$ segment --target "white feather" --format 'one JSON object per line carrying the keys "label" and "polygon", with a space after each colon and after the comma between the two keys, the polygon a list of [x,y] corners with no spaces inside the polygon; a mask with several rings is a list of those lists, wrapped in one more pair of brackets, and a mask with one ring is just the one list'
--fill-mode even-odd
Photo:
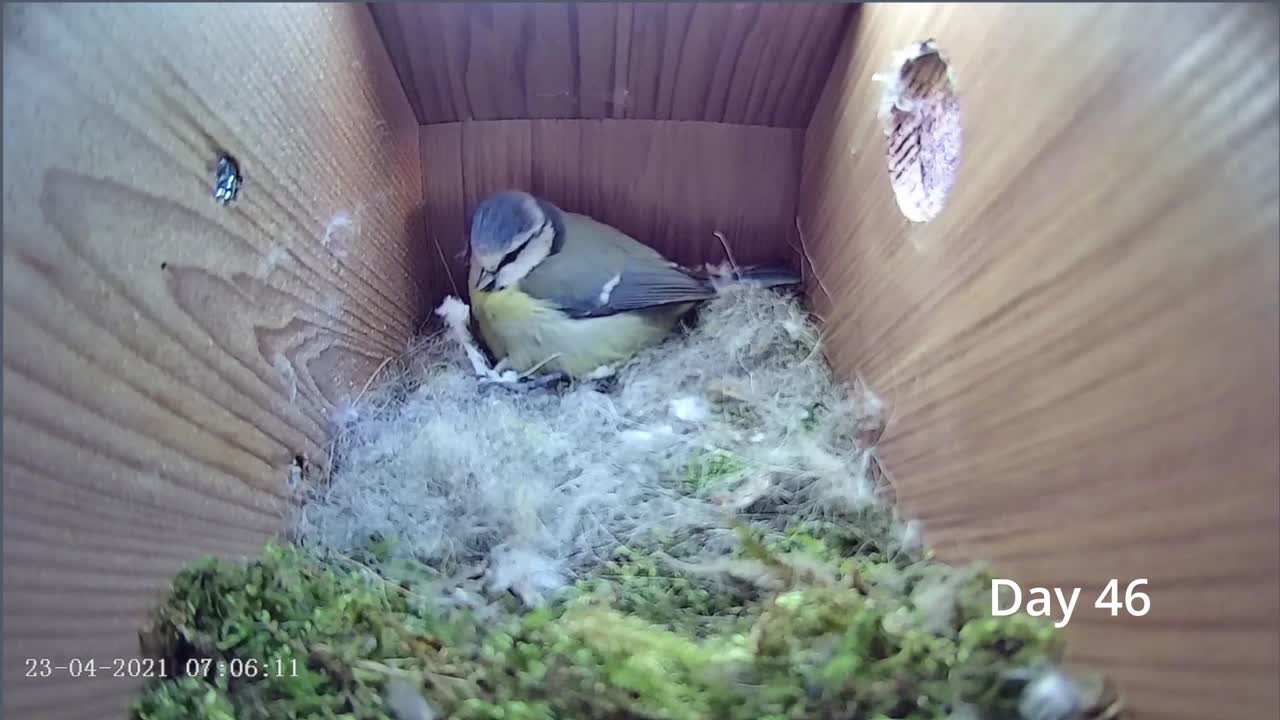
{"label": "white feather", "polygon": [[706,402],[700,398],[691,396],[672,399],[669,404],[670,414],[683,421],[696,423],[704,421],[709,417],[709,409]]}
{"label": "white feather", "polygon": [[608,303],[614,289],[620,284],[621,278],[621,274],[616,274],[603,285],[598,298],[598,305],[603,306]]}
{"label": "white feather", "polygon": [[451,294],[435,309],[435,314],[443,319],[452,338],[462,346],[477,376],[502,379],[489,365],[475,343],[468,328],[471,314],[470,306]]}

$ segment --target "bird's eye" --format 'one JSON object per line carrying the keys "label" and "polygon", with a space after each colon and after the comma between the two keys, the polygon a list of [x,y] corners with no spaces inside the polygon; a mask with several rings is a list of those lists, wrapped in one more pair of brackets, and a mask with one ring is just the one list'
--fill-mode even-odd
{"label": "bird's eye", "polygon": [[519,245],[514,248],[505,254],[498,264],[495,273],[507,265],[516,260],[520,253],[523,249],[523,245]]}
{"label": "bird's eye", "polygon": [[530,240],[542,234],[550,223],[549,219],[545,221],[532,232],[524,233],[519,242],[515,243],[510,251],[505,254],[498,264],[494,272],[498,272],[504,267],[517,259],[522,250],[528,245]]}

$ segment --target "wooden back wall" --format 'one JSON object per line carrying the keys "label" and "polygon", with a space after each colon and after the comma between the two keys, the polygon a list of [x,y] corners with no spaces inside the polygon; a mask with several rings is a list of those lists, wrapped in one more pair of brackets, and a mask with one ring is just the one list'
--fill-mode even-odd
{"label": "wooden back wall", "polygon": [[421,124],[518,119],[615,119],[695,121],[805,129],[837,51],[851,4],[802,2],[674,3],[381,3],[370,6]]}
{"label": "wooden back wall", "polygon": [[[846,374],[861,373],[893,408],[880,451],[906,511],[922,518],[926,537],[949,559],[985,559],[1021,584],[1084,589],[1068,632],[1078,658],[1114,671],[1142,719],[1187,720],[1275,718],[1280,704],[1280,338],[1280,125],[1278,17],[1275,5],[910,5],[864,5],[806,136],[800,204],[803,233],[820,279],[809,288],[826,323],[833,361]],[[964,128],[959,172],[945,210],[928,224],[907,223],[890,190],[885,136],[876,116],[882,89],[872,75],[890,70],[894,51],[933,37],[952,62]],[[1129,582],[1146,577],[1151,610],[1140,618],[1093,608],[1109,580],[1118,579],[1122,602]]]}
{"label": "wooden back wall", "polygon": [[434,267],[427,283],[437,294],[464,291],[467,226],[472,210],[488,193],[510,188],[529,189],[572,211],[596,215],[689,266],[727,259],[718,232],[738,263],[800,263],[795,222],[802,140],[854,6],[835,3],[472,3],[377,4],[370,6],[422,128],[425,203]]}

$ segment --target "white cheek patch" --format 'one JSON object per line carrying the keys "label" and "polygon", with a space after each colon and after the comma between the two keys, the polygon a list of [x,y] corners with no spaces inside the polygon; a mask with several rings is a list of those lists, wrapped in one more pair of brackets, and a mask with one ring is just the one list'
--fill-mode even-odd
{"label": "white cheek patch", "polygon": [[620,284],[621,278],[621,274],[616,274],[604,284],[598,297],[598,305],[603,307],[608,303],[614,289]]}
{"label": "white cheek patch", "polygon": [[528,241],[514,260],[502,268],[498,273],[496,279],[496,287],[501,288],[508,287],[525,276],[550,255],[554,233],[554,229],[549,223],[544,229]]}

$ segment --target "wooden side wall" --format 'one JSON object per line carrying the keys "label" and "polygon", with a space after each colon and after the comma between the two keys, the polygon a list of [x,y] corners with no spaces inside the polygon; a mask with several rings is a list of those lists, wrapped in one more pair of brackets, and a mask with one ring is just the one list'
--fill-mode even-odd
{"label": "wooden side wall", "polygon": [[[1280,145],[1278,16],[1274,5],[910,5],[866,5],[841,54],[806,137],[800,207],[803,235],[821,280],[810,287],[827,325],[834,363],[845,373],[860,373],[893,407],[880,452],[906,510],[922,518],[926,536],[948,559],[990,559],[996,569],[1028,586],[1083,587],[1080,603],[1067,629],[1078,658],[1112,670],[1144,719],[1275,718],[1280,701],[1280,439]],[[908,224],[895,203],[886,169],[886,139],[875,115],[882,89],[872,74],[889,70],[894,50],[934,37],[955,69],[964,129],[960,170],[945,210],[928,224]],[[1108,581],[1148,578],[1149,614],[1113,617],[1093,605]]]}
{"label": "wooden side wall", "polygon": [[[121,717],[140,681],[113,677],[112,659],[136,657],[138,627],[179,565],[203,553],[252,554],[282,525],[294,455],[323,458],[332,408],[357,392],[384,356],[397,352],[425,312],[420,263],[424,262],[418,126],[367,9],[357,5],[37,5],[4,7],[3,457],[4,717],[68,720]],[[239,159],[246,183],[237,202],[222,208],[211,198],[215,155],[223,148]],[[98,661],[97,678],[73,678],[55,667],[74,659]],[[49,677],[27,678],[28,660],[50,662]]]}

